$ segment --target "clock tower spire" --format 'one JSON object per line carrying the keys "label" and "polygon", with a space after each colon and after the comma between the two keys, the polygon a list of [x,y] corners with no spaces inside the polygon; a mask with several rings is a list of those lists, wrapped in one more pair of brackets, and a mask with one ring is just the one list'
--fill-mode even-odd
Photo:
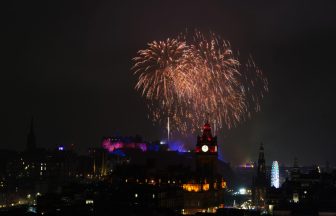
{"label": "clock tower spire", "polygon": [[217,143],[217,136],[213,136],[211,131],[211,127],[209,123],[207,122],[206,122],[203,127],[203,132],[201,136],[197,136],[197,142],[195,150],[196,158],[197,171],[198,171],[200,175],[210,177],[215,175],[217,171],[218,148]]}

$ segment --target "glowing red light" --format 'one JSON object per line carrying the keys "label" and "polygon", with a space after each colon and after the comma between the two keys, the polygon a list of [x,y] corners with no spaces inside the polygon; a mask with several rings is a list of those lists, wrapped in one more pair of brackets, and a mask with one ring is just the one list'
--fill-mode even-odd
{"label": "glowing red light", "polygon": [[210,124],[209,123],[205,123],[207,124],[204,124],[203,129],[206,130],[211,130]]}

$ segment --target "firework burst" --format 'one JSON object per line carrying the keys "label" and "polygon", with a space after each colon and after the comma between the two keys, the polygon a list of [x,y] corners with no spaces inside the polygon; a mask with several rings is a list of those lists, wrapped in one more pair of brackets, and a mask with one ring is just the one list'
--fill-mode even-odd
{"label": "firework burst", "polygon": [[[190,78],[187,71],[191,70],[191,62],[188,55],[189,49],[185,42],[175,39],[168,39],[164,41],[149,43],[147,49],[138,51],[138,56],[133,59],[136,62],[133,67],[134,73],[139,76],[139,78],[135,88],[141,92],[143,97],[144,97],[149,101],[148,106],[151,112],[151,116],[154,122],[160,122],[170,118],[171,126],[178,129],[180,131],[186,131],[187,129],[184,123],[189,115],[186,115],[186,105],[184,94],[191,94],[188,90],[193,84],[189,82]],[[186,64],[188,60],[190,65]]]}
{"label": "firework burst", "polygon": [[138,51],[138,56],[133,59],[135,63],[133,67],[134,72],[139,78],[135,87],[148,101],[151,117],[156,122],[160,122],[164,121],[168,118],[170,123],[170,127],[179,132],[183,133],[197,129],[206,120],[212,120],[216,128],[220,128],[224,127],[230,128],[235,126],[240,122],[250,117],[252,112],[256,112],[260,110],[260,102],[264,94],[267,90],[267,81],[263,76],[262,71],[256,67],[251,57],[248,59],[247,63],[243,64],[234,55],[229,42],[212,33],[205,35],[200,32],[196,31],[191,35],[181,35],[175,39],[168,39],[164,41],[149,43],[147,49]]}

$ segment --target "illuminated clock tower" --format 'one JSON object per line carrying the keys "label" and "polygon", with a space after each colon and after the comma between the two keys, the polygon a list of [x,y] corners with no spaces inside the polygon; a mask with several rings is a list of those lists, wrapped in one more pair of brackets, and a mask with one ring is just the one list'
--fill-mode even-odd
{"label": "illuminated clock tower", "polygon": [[217,143],[217,136],[212,136],[210,124],[208,122],[204,124],[203,128],[203,132],[202,136],[197,136],[197,142],[195,150],[196,158],[196,167],[197,171],[201,176],[206,177],[210,177],[210,178],[214,177],[217,173],[218,148]]}

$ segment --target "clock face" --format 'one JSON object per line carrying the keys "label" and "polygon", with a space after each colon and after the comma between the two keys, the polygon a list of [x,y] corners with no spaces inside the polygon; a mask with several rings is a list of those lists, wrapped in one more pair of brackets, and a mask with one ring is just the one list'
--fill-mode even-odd
{"label": "clock face", "polygon": [[208,147],[207,145],[203,145],[201,148],[203,152],[207,152],[209,148]]}

